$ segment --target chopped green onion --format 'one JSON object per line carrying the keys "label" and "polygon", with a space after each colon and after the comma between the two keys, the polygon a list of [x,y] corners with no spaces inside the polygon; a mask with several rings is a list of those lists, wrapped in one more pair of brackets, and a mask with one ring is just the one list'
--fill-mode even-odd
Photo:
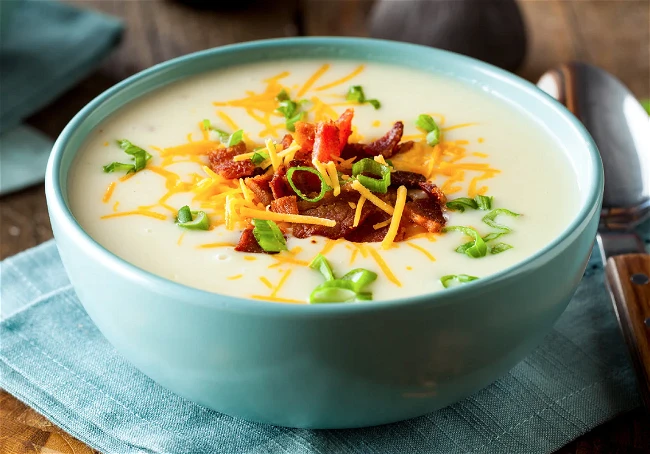
{"label": "chopped green onion", "polygon": [[[476,230],[470,227],[458,226],[449,226],[451,227],[446,227],[442,230],[443,232],[458,231],[463,233],[468,236],[474,238],[469,247],[459,252],[463,252],[470,257],[474,258],[478,258],[483,257],[487,254],[487,246],[482,238]],[[465,245],[461,246],[464,247]]]}
{"label": "chopped green onion", "polygon": [[112,162],[111,164],[103,166],[103,171],[106,173],[110,173],[116,171],[124,171],[127,173],[133,172],[135,167],[133,164],[128,164],[117,162]]}
{"label": "chopped green onion", "polygon": [[192,221],[192,217],[190,208],[186,205],[179,209],[177,216],[177,222],[180,223],[184,223]]}
{"label": "chopped green onion", "polygon": [[312,261],[309,265],[310,268],[320,271],[323,275],[327,281],[335,279],[333,272],[329,263],[327,259],[323,255],[319,253]]}
{"label": "chopped green onion", "polygon": [[509,232],[502,231],[504,232],[492,232],[482,237],[485,242],[488,242],[498,238],[503,235],[504,235]]}
{"label": "chopped green onion", "polygon": [[184,228],[194,230],[208,230],[210,226],[209,218],[204,211],[193,211],[187,206],[183,206],[178,212],[176,221],[178,226]]}
{"label": "chopped green onion", "polygon": [[280,101],[285,101],[290,99],[289,95],[288,94],[285,89],[282,89],[278,94],[276,97],[276,100],[282,102]]}
{"label": "chopped green onion", "polygon": [[256,151],[251,158],[252,163],[257,166],[261,164],[270,158],[268,152],[260,151]]}
{"label": "chopped green onion", "polygon": [[439,143],[441,133],[439,127],[430,115],[422,114],[418,116],[416,122],[416,126],[421,129],[428,133],[426,137],[427,142],[430,146],[434,146]]}
{"label": "chopped green onion", "polygon": [[378,100],[374,99],[369,100],[365,98],[365,95],[362,87],[358,85],[350,87],[346,95],[346,100],[356,102],[360,104],[368,103],[372,105],[376,110],[380,108],[382,104]]}
{"label": "chopped green onion", "polygon": [[385,159],[385,161],[389,166],[394,168],[394,166],[393,162],[389,159]]}
{"label": "chopped green onion", "polygon": [[[325,181],[323,177],[316,169],[309,167],[297,166],[299,167],[292,167],[287,170],[286,177],[291,187],[298,196],[302,199],[309,202],[316,202],[322,199],[327,191],[332,189]],[[295,171],[304,171],[309,172],[316,175],[320,180],[321,184],[321,188],[320,192],[317,196],[313,198],[309,198],[298,189],[295,185],[292,178]]]}
{"label": "chopped green onion", "polygon": [[211,130],[217,134],[219,141],[223,144],[228,147],[235,146],[243,140],[243,130],[237,130],[232,135],[211,125],[210,120],[204,119],[202,123],[204,129],[208,131]]}
{"label": "chopped green onion", "polygon": [[490,254],[497,254],[505,251],[514,247],[510,245],[505,243],[498,243],[493,246],[490,247]]}
{"label": "chopped green onion", "polygon": [[446,208],[456,211],[464,212],[466,207],[473,209],[477,209],[478,205],[476,201],[472,199],[466,197],[462,197],[450,201],[446,203]]}
{"label": "chopped green onion", "polygon": [[230,135],[226,144],[227,147],[231,147],[236,145],[240,143],[243,139],[243,130],[238,130],[234,132],[234,133]]}
{"label": "chopped green onion", "polygon": [[146,162],[152,158],[152,156],[142,148],[135,145],[126,139],[116,141],[118,144],[125,153],[131,155],[133,160],[135,161],[134,164],[127,164],[116,162],[103,166],[103,172],[110,173],[116,171],[125,171],[128,173],[137,172],[145,168]]}
{"label": "chopped green onion", "polygon": [[304,119],[307,114],[306,112],[300,112],[301,106],[307,100],[303,100],[296,102],[291,100],[287,92],[283,89],[276,97],[276,100],[279,101],[279,107],[275,109],[286,118],[285,125],[288,131],[295,132],[295,123]]}
{"label": "chopped green onion", "polygon": [[253,221],[254,225],[253,234],[258,243],[263,250],[267,252],[279,252],[284,250],[288,250],[284,236],[280,229],[274,221],[268,220],[254,219]]}
{"label": "chopped green onion", "polygon": [[[390,171],[390,167],[382,164],[370,158],[364,158],[353,164],[352,173],[363,186],[373,192],[386,193],[391,182]],[[381,179],[372,178],[362,174],[369,173],[381,177]]]}
{"label": "chopped green onion", "polygon": [[522,215],[518,214],[506,209],[501,208],[493,210],[487,214],[482,218],[482,221],[491,227],[501,230],[505,232],[510,232],[511,230],[510,228],[502,224],[495,222],[496,217],[500,215],[507,215],[513,217],[518,217]]}
{"label": "chopped green onion", "polygon": [[440,280],[444,288],[448,288],[452,286],[451,283],[456,282],[459,284],[467,283],[479,279],[478,277],[468,275],[464,274],[460,274],[458,275],[446,275],[441,277]]}
{"label": "chopped green onion", "polygon": [[310,303],[323,303],[352,302],[358,300],[371,300],[373,295],[369,292],[363,292],[363,288],[376,280],[378,274],[365,269],[359,268],[351,271],[339,279],[331,279],[316,287],[310,296]]}
{"label": "chopped green onion", "polygon": [[492,209],[493,197],[489,196],[477,195],[475,198],[476,204],[477,202],[478,209],[483,210],[490,210]]}

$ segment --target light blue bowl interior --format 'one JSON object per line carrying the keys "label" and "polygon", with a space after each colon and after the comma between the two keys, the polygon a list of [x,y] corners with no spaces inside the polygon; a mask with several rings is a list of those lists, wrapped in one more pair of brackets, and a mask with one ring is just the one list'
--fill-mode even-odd
{"label": "light blue bowl interior", "polygon": [[[56,142],[48,167],[47,189],[51,208],[62,220],[69,233],[78,237],[90,255],[122,273],[131,274],[138,284],[148,287],[155,293],[162,293],[200,304],[228,306],[239,311],[252,311],[269,313],[315,311],[336,314],[346,311],[378,310],[398,304],[441,304],[451,301],[458,292],[479,294],[483,288],[515,273],[523,272],[551,258],[562,250],[562,244],[569,241],[572,232],[582,225],[598,203],[604,185],[602,165],[595,144],[579,121],[562,106],[535,86],[512,74],[476,60],[448,52],[427,47],[388,41],[354,38],[295,38],[259,41],[211,49],[186,56],[155,66],[116,85],[88,104],[69,124]],[[76,222],[67,205],[67,174],[76,153],[92,130],[107,117],[131,101],[161,87],[190,76],[220,68],[253,62],[303,58],[318,59],[347,59],[379,62],[409,67],[454,78],[475,86],[506,102],[531,119],[561,144],[576,176],[580,203],[574,218],[562,234],[547,246],[525,261],[486,278],[440,293],[397,300],[349,305],[283,305],[225,296],[216,297],[211,293],[183,286],[139,269],[110,253],[86,234]]]}

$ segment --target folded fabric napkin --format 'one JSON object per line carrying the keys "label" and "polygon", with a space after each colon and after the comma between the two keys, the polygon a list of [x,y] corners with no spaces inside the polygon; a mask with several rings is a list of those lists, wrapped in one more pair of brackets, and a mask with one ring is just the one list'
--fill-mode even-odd
{"label": "folded fabric napkin", "polygon": [[[284,428],[248,422],[212,411],[177,396],[153,382],[120,357],[94,326],[77,299],[61,263],[54,243],[50,241],[0,263],[1,307],[0,385],[82,441],[106,453],[278,453],[445,453],[549,453],[616,415],[640,405],[634,376],[604,284],[598,253],[594,253],[577,293],[552,331],[538,348],[506,375],[488,387],[454,405],[428,415],[399,423],[363,429],[345,430],[308,430]],[[643,232],[650,233],[650,223]]]}
{"label": "folded fabric napkin", "polygon": [[9,10],[10,16],[2,20],[3,31],[0,43],[0,143],[0,194],[20,189],[43,180],[48,155],[52,145],[50,139],[32,128],[19,125],[27,117],[42,108],[86,76],[117,43],[123,27],[118,20],[98,13],[47,0],[0,0],[15,5]]}

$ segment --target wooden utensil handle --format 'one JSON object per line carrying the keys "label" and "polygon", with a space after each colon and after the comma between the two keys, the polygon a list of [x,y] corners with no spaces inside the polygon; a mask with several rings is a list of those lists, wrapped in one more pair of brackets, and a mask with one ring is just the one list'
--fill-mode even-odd
{"label": "wooden utensil handle", "polygon": [[646,408],[650,409],[650,254],[626,254],[612,257],[608,259],[606,267],[607,282],[612,295],[620,326],[630,351],[639,382],[641,392]]}

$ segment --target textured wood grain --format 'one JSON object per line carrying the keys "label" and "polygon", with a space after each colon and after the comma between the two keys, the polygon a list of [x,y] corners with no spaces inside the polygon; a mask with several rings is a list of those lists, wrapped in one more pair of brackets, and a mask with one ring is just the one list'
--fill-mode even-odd
{"label": "textured wood grain", "polygon": [[[178,0],[77,0],[72,3],[106,12],[124,18],[127,30],[120,48],[93,74],[50,106],[31,118],[30,122],[54,138],[75,113],[92,98],[118,81],[142,69],[169,58],[193,51],[238,41],[298,34],[368,36],[366,17],[372,5],[370,0],[290,0],[269,2],[245,11],[196,10]],[[579,58],[600,65],[620,78],[640,97],[650,97],[648,20],[650,4],[647,0],[524,0],[519,2],[529,31],[529,51],[520,74],[533,81],[549,68],[567,60]],[[0,453],[16,454],[41,452],[46,453],[82,454],[95,452],[5,392],[0,391]],[[0,198],[0,258],[4,258],[52,238],[42,184],[27,190]],[[650,453],[650,417],[640,409],[621,416],[562,448],[558,453],[565,454],[610,453]],[[201,5],[217,4],[216,0]]]}
{"label": "textured wood grain", "polygon": [[607,282],[613,297],[618,318],[636,370],[639,387],[647,408],[650,409],[650,254],[627,254],[609,258],[606,267]]}

